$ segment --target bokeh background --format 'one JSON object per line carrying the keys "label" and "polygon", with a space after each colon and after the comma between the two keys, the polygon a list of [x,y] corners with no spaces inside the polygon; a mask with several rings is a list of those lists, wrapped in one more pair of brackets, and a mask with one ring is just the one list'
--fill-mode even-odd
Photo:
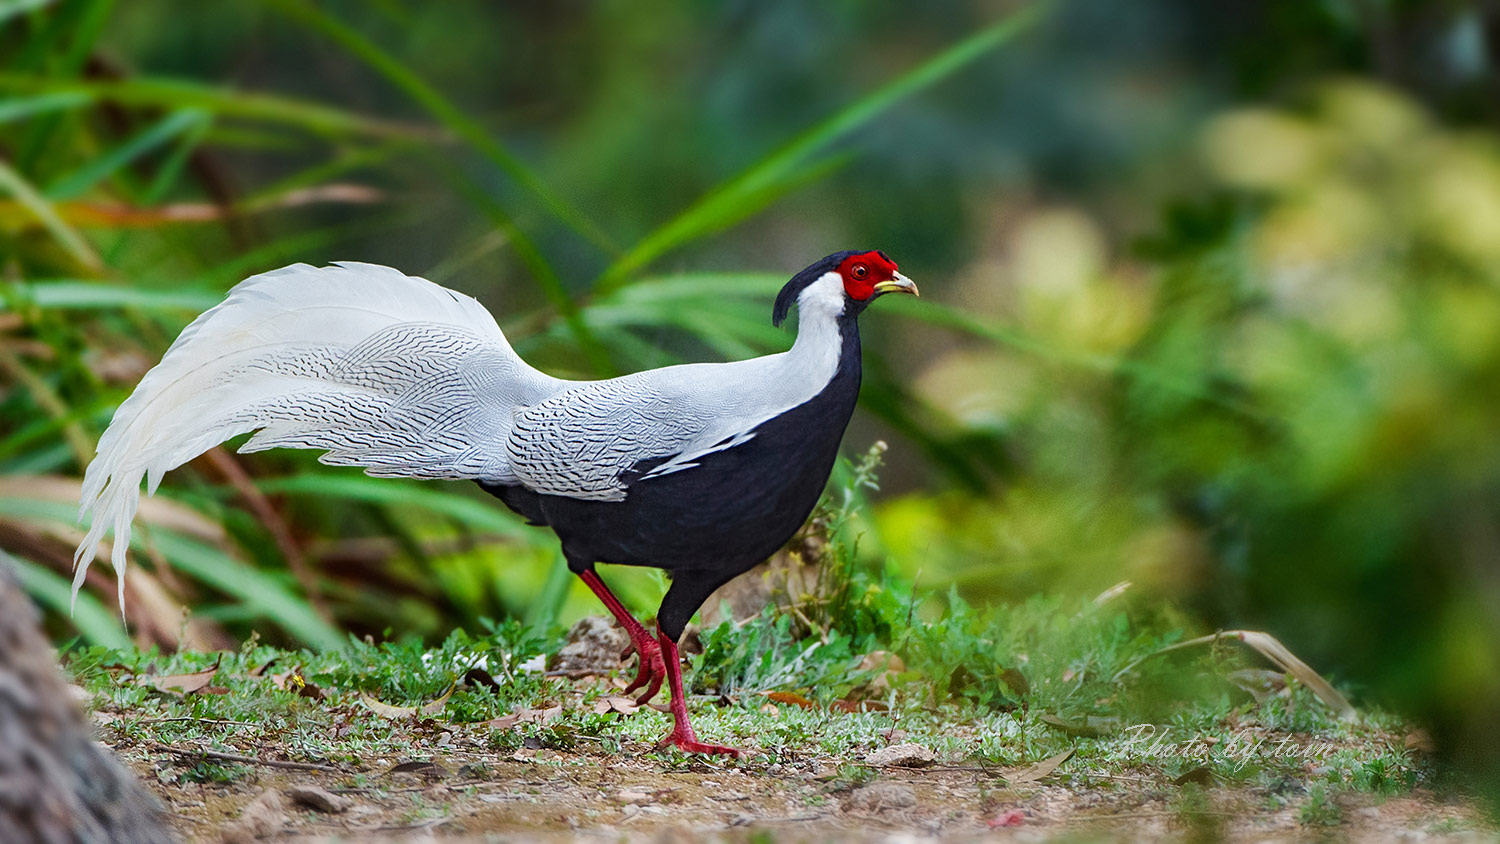
{"label": "bokeh background", "polygon": [[[1128,579],[1136,600],[1172,604],[1207,626],[1266,629],[1361,696],[1421,717],[1460,761],[1486,770],[1500,742],[1500,234],[1500,8],[1455,0],[1183,0],[923,3],[637,2],[3,0],[0,22],[0,537],[60,639],[217,648],[248,636],[328,648],[348,634],[436,636],[484,617],[563,623],[595,609],[562,568],[550,533],[529,529],[471,486],[380,481],[318,465],[310,454],[213,452],[174,474],[142,511],[125,630],[114,609],[112,571],[97,565],[71,618],[67,590],[80,473],[112,411],[185,323],[245,276],[296,261],[358,260],[389,264],[480,297],[530,362],[563,376],[596,377],[686,360],[729,359],[783,349],[790,337],[769,326],[770,299],[791,272],[838,248],[882,248],[922,285],[922,301],[883,302],[865,317],[867,382],[847,450],[889,442],[880,488],[860,510],[861,562],[978,603],[1011,604],[1038,593],[1090,595]],[[665,585],[653,572],[610,573],[632,602],[649,607]]]}

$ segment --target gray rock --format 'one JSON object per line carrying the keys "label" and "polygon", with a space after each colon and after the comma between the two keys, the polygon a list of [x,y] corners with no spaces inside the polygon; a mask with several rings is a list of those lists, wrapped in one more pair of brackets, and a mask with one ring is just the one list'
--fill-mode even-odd
{"label": "gray rock", "polygon": [[936,756],[929,748],[913,743],[902,743],[875,750],[865,758],[867,764],[882,767],[892,766],[903,767],[925,767],[936,763]]}
{"label": "gray rock", "polygon": [[855,790],[843,803],[844,810],[878,811],[908,809],[914,807],[918,801],[915,792],[910,786],[897,783],[887,783],[875,782]]}
{"label": "gray rock", "polygon": [[589,616],[578,621],[570,630],[567,636],[567,643],[556,655],[554,669],[565,671],[607,671],[620,667],[621,654],[630,644],[628,635],[610,619],[602,616]]}
{"label": "gray rock", "polygon": [[348,798],[334,794],[316,786],[297,786],[284,789],[283,793],[288,799],[301,806],[325,813],[337,814],[347,810],[351,802]]}

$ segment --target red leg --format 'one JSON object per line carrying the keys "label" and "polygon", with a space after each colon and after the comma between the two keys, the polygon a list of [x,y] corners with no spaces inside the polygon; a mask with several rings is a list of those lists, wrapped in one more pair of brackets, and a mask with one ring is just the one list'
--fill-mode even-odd
{"label": "red leg", "polygon": [[[644,686],[645,690],[636,702],[644,706],[660,690],[665,672],[663,658],[660,648],[649,632],[629,612],[613,594],[593,570],[581,572],[580,577],[598,597],[625,630],[631,641],[631,647],[639,656],[639,669],[636,678],[623,690],[627,694]],[[629,649],[622,656],[628,655]]]}
{"label": "red leg", "polygon": [[677,644],[662,633],[659,640],[672,697],[670,706],[674,721],[673,731],[656,746],[660,748],[670,745],[689,753],[718,754],[739,757],[743,751],[730,747],[698,742],[689,720],[681,673],[680,659]]}

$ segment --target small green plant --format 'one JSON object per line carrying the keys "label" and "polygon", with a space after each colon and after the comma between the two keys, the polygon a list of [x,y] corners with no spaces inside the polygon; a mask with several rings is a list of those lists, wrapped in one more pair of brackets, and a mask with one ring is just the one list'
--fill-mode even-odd
{"label": "small green plant", "polygon": [[1171,806],[1176,822],[1187,831],[1187,841],[1209,843],[1223,840],[1224,817],[1214,810],[1208,791],[1200,784],[1189,783],[1180,787],[1171,799]]}
{"label": "small green plant", "polygon": [[1336,795],[1326,782],[1314,782],[1309,786],[1307,796],[1298,811],[1299,822],[1305,827],[1330,827],[1339,825],[1343,819],[1343,810],[1336,800]]}
{"label": "small green plant", "polygon": [[867,784],[877,777],[878,773],[876,769],[866,765],[859,765],[845,764],[838,767],[835,777],[828,784],[827,788],[828,792],[837,792],[848,791]]}
{"label": "small green plant", "polygon": [[249,773],[249,769],[242,765],[221,763],[205,760],[194,763],[186,768],[181,775],[182,780],[190,782],[208,784],[227,784],[240,780]]}

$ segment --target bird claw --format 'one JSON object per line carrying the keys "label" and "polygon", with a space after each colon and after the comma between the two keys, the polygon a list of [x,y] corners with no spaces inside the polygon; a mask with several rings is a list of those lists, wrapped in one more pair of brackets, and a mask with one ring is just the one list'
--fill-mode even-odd
{"label": "bird claw", "polygon": [[731,747],[701,742],[690,732],[684,733],[675,728],[669,735],[656,744],[656,749],[660,750],[669,747],[675,747],[686,753],[710,755],[725,755],[736,759],[741,758],[745,755],[745,751]]}
{"label": "bird claw", "polygon": [[621,659],[627,658],[631,652],[637,653],[640,658],[637,676],[622,692],[627,695],[639,688],[645,687],[643,694],[636,699],[637,704],[644,706],[660,691],[666,671],[665,664],[659,644],[650,638],[644,637],[638,640],[633,640],[631,645],[622,652]]}

